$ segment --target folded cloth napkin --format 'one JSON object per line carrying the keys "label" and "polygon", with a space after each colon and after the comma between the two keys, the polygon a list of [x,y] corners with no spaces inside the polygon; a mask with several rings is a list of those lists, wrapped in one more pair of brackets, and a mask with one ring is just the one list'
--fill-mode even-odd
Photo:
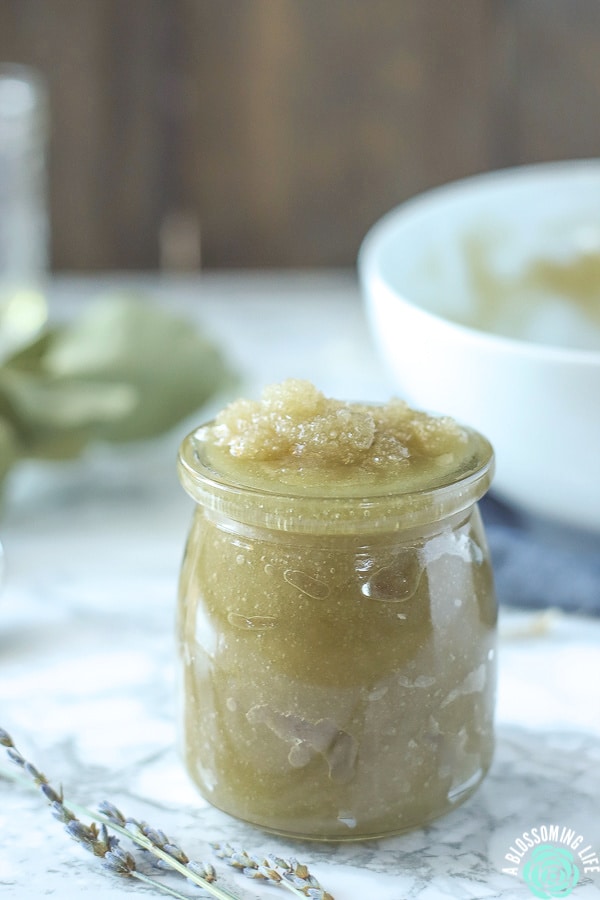
{"label": "folded cloth napkin", "polygon": [[600,616],[600,535],[589,534],[528,517],[499,501],[492,493],[484,498],[480,504],[491,553],[499,602],[507,605],[538,609],[555,608]]}

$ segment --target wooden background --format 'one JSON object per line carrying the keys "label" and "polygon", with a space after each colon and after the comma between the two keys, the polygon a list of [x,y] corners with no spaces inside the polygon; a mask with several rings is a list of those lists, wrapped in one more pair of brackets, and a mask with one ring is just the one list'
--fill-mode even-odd
{"label": "wooden background", "polygon": [[197,266],[200,234],[203,267],[352,265],[365,229],[386,210],[425,188],[478,171],[533,161],[597,155],[600,147],[600,0],[0,0],[0,60],[34,64],[47,76],[52,117],[50,186],[54,268],[87,270]]}

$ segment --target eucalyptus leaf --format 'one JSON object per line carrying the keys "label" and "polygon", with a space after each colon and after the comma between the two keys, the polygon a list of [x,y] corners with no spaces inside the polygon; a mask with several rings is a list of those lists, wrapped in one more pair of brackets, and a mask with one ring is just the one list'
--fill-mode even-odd
{"label": "eucalyptus leaf", "polygon": [[147,302],[129,297],[118,296],[106,299],[88,310],[78,321],[55,335],[44,358],[44,365],[48,373],[58,378],[99,383],[126,384],[135,392],[136,402],[126,417],[115,416],[111,421],[104,420],[97,430],[97,435],[105,440],[122,441],[148,437],[167,429],[202,405],[228,377],[226,365],[218,349],[197,331],[189,321],[171,315]]}
{"label": "eucalyptus leaf", "polygon": [[78,458],[91,440],[90,430],[85,428],[79,428],[62,431],[36,427],[34,431],[28,435],[27,443],[22,445],[20,449],[20,458],[25,458],[54,461],[71,460]]}
{"label": "eucalyptus leaf", "polygon": [[19,411],[21,421],[34,423],[42,427],[63,430],[93,426],[95,430],[102,423],[122,419],[132,412],[139,405],[136,389],[130,384],[87,382],[73,379],[48,377],[45,373],[38,375],[26,372],[7,371],[0,374],[0,385],[5,395]]}
{"label": "eucalyptus leaf", "polygon": [[17,456],[58,459],[76,457],[88,442],[94,438],[99,423],[112,418],[116,415],[125,416],[136,402],[128,385],[102,385],[64,381],[49,379],[44,372],[21,371],[4,368],[0,370],[0,410],[11,422],[13,434],[17,437]]}
{"label": "eucalyptus leaf", "polygon": [[0,484],[18,457],[18,441],[12,424],[0,414]]}
{"label": "eucalyptus leaf", "polygon": [[[88,408],[82,424],[81,417],[73,409],[72,399],[57,385],[53,385],[40,367],[39,349],[46,342],[37,340],[34,353],[26,350],[19,354],[18,362],[0,368],[0,413],[11,426],[15,447],[14,458],[29,457],[69,458],[79,453],[91,436],[91,423],[96,424],[95,420],[90,420]],[[5,464],[7,449],[0,446],[3,457],[0,463],[0,469],[6,471],[10,466]],[[83,399],[79,397],[77,405],[81,408]],[[37,366],[32,363],[37,357]]]}
{"label": "eucalyptus leaf", "polygon": [[29,343],[41,331],[47,320],[47,306],[45,298],[41,291],[16,285],[11,286],[10,283],[0,292],[0,357],[5,357],[19,348]]}
{"label": "eucalyptus leaf", "polygon": [[30,343],[19,349],[7,358],[0,368],[0,372],[4,371],[19,370],[31,371],[35,372],[40,370],[44,358],[53,339],[53,330],[48,330],[40,335],[35,337]]}
{"label": "eucalyptus leaf", "polygon": [[148,301],[128,296],[112,296],[98,301],[74,321],[47,329],[42,334],[32,333],[30,342],[14,351],[0,366],[0,482],[15,462],[24,457],[69,458],[76,456],[93,440],[125,441],[151,437],[167,430],[203,405],[215,392],[234,380],[220,351],[187,320],[172,315]]}

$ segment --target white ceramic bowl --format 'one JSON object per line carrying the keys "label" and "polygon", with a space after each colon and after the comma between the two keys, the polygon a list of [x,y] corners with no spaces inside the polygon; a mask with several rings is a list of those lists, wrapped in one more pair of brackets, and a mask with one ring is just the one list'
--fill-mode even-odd
{"label": "white ceramic bowl", "polygon": [[587,160],[529,166],[480,175],[430,191],[391,211],[369,231],[359,252],[358,268],[373,334],[392,373],[399,393],[417,406],[446,413],[481,430],[494,444],[498,464],[494,487],[501,497],[537,516],[600,532],[600,294],[573,302],[556,291],[556,280],[586,271],[600,278],[600,161]]}

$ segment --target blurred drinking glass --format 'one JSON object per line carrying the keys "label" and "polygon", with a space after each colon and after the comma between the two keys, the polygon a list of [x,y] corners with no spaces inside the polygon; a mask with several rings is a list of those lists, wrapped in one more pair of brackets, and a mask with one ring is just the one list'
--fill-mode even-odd
{"label": "blurred drinking glass", "polygon": [[39,74],[29,67],[12,64],[0,64],[0,361],[36,334],[46,319],[44,284],[48,266],[48,225],[46,187],[46,149],[48,133],[48,115],[45,85]]}

